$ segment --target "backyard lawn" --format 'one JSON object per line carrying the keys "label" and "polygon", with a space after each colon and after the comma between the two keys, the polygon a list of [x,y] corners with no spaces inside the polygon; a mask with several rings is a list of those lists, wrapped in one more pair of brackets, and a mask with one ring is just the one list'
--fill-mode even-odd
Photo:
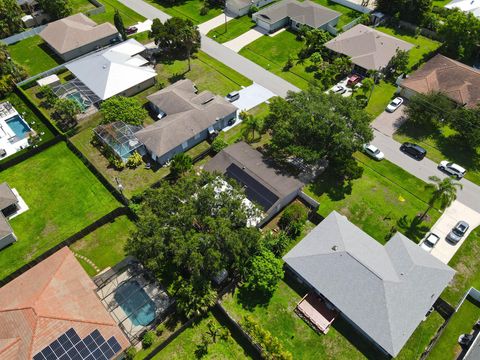
{"label": "backyard lawn", "polygon": [[412,32],[407,31],[402,29],[395,29],[388,27],[384,27],[380,26],[375,29],[396,37],[410,43],[415,46],[409,51],[409,67],[412,71],[418,64],[425,61],[424,58],[436,50],[441,46],[441,43],[421,35],[417,36],[412,35]]}
{"label": "backyard lawn", "polygon": [[207,36],[215,40],[220,43],[223,43],[233,39],[241,35],[256,26],[256,23],[247,15],[230,20],[227,24],[227,31],[225,31],[225,23],[213,29],[208,32]]}
{"label": "backyard lawn", "polygon": [[427,157],[433,161],[438,163],[443,160],[449,160],[457,163],[466,168],[467,172],[465,178],[480,186],[480,147],[475,151],[470,150],[462,146],[461,142],[455,136],[455,131],[446,126],[441,127],[438,131],[431,131],[416,125],[410,124],[407,120],[393,136],[396,141],[401,142],[407,141],[416,143],[424,147],[427,151]]}
{"label": "backyard lawn", "polygon": [[[82,239],[71,245],[70,249],[74,252],[84,256],[91,260],[100,270],[113,266],[125,258],[124,247],[128,238],[135,228],[135,224],[125,215],[116,218],[113,222],[108,223],[97,229]],[[79,259],[82,265],[89,275],[93,276],[97,274],[93,267],[83,260]]]}
{"label": "backyard lawn", "polygon": [[72,14],[75,14],[80,12],[84,12],[91,9],[94,9],[95,7],[90,1],[86,0],[69,0],[69,3],[72,7]]}
{"label": "backyard lawn", "polygon": [[0,278],[3,278],[67,238],[116,208],[120,205],[99,181],[67,147],[65,143],[60,143],[15,166],[0,172],[0,182],[7,181],[10,186],[16,189],[29,207],[28,211],[10,220],[11,225],[19,241],[0,251]]}
{"label": "backyard lawn", "polygon": [[480,304],[476,303],[474,299],[467,298],[458,310],[453,316],[446,327],[441,336],[428,357],[429,360],[456,360],[462,349],[458,343],[458,339],[460,335],[471,332],[473,326],[478,319],[480,319]]}
{"label": "backyard lawn", "polygon": [[449,266],[456,270],[456,273],[452,282],[444,291],[441,296],[442,298],[453,306],[457,306],[466,292],[472,287],[480,290],[480,268],[479,264],[480,254],[480,228],[473,230],[449,263]]}
{"label": "backyard lawn", "polygon": [[306,72],[310,65],[312,65],[308,59],[302,64],[298,64],[294,61],[295,65],[288,71],[284,71],[284,67],[290,55],[296,60],[297,55],[304,45],[304,41],[297,41],[294,33],[290,31],[284,31],[273,37],[264,36],[249,44],[240,50],[239,54],[251,60],[264,68],[281,77],[301,89],[307,89],[310,83],[314,81],[314,71]]}
{"label": "backyard lawn", "polygon": [[105,12],[89,16],[95,21],[98,23],[109,22],[113,23],[114,14],[116,9],[120,12],[125,26],[130,26],[136,24],[137,22],[141,22],[145,20],[145,18],[128,7],[117,0],[99,0],[105,7]]}
{"label": "backyard lawn", "polygon": [[8,46],[8,50],[13,60],[24,66],[30,76],[37,74],[50,69],[62,63],[61,59],[55,56],[53,53],[43,41],[40,36],[37,35]]}
{"label": "backyard lawn", "polygon": [[328,173],[320,176],[316,183],[308,185],[305,190],[309,195],[317,199],[321,203],[318,211],[321,216],[326,217],[331,211],[335,210],[348,217],[348,219],[382,244],[386,242],[392,235],[392,229],[397,229],[412,240],[418,242],[435,222],[441,214],[434,208],[429,213],[429,219],[421,224],[415,224],[414,218],[428,207],[427,203],[430,193],[424,190],[425,183],[387,160],[377,162],[358,152],[355,156],[364,170],[362,177],[353,181],[351,187],[346,184],[342,187],[337,181],[331,179]]}
{"label": "backyard lawn", "polygon": [[204,6],[204,1],[200,0],[187,0],[179,2],[174,5],[167,5],[164,1],[160,0],[143,0],[146,2],[172,16],[181,18],[190,19],[193,23],[198,24],[202,23],[222,14],[222,8],[215,8],[211,9],[204,15],[200,14],[201,10]]}

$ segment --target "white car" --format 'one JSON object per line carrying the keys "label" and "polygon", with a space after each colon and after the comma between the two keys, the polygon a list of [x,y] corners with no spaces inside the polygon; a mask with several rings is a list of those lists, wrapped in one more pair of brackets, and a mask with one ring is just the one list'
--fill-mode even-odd
{"label": "white car", "polygon": [[386,108],[386,111],[393,113],[395,111],[402,105],[404,101],[403,98],[399,97],[396,97],[390,102]]}
{"label": "white car", "polygon": [[423,241],[420,245],[420,247],[424,250],[428,252],[431,252],[434,246],[437,244],[440,239],[440,237],[433,233],[429,233],[429,234]]}
{"label": "white car", "polygon": [[384,153],[379,150],[378,148],[373,145],[369,144],[365,144],[363,147],[365,153],[371,157],[379,161],[385,158]]}
{"label": "white car", "polygon": [[347,88],[345,86],[341,85],[336,85],[330,90],[334,93],[337,94],[344,94],[347,90]]}
{"label": "white car", "polygon": [[449,162],[445,160],[438,165],[438,168],[443,171],[450,175],[455,177],[458,179],[460,179],[464,177],[466,173],[466,169],[465,169],[459,165],[452,162]]}

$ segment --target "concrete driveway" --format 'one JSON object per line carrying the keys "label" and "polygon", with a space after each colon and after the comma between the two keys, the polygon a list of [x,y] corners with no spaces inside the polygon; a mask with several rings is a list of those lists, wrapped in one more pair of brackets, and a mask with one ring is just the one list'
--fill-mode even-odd
{"label": "concrete driveway", "polygon": [[[266,101],[272,97],[276,96],[276,94],[258,84],[254,83],[247,87],[246,87],[239,91],[240,96],[239,99],[231,103],[234,105],[241,111],[247,111]],[[237,116],[237,120],[234,124],[230,126],[225,128],[224,131],[227,131],[233,127],[241,123],[241,119]]]}
{"label": "concrete driveway", "polygon": [[224,43],[223,45],[238,53],[242,48],[254,41],[265,35],[269,33],[266,30],[258,26],[257,26],[252,29],[239,36],[234,39]]}
{"label": "concrete driveway", "polygon": [[[476,227],[480,225],[480,213],[479,213],[464,205],[458,201],[454,201],[451,206],[447,208],[431,229],[432,232],[440,237],[439,241],[432,251],[431,254],[446,264],[448,263],[465,241],[472,230]],[[454,245],[446,241],[446,236],[456,224],[456,223],[461,220],[465,221],[471,226],[460,242]]]}
{"label": "concrete driveway", "polygon": [[[200,24],[198,27],[200,33],[205,35],[211,30],[221,25],[225,24],[225,21],[229,21],[233,19],[234,17],[230,15],[223,13],[205,22]],[[228,28],[228,23],[227,26]]]}
{"label": "concrete driveway", "polygon": [[405,121],[406,119],[404,112],[405,108],[405,101],[396,111],[392,113],[385,111],[376,118],[372,124],[372,127],[382,133],[390,137],[396,132]]}

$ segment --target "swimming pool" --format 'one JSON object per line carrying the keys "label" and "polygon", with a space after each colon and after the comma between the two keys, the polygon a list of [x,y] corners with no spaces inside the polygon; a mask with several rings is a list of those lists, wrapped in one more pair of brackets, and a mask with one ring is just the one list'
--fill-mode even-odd
{"label": "swimming pool", "polygon": [[80,93],[78,92],[74,92],[69,94],[68,95],[67,93],[66,98],[71,99],[75,101],[79,104],[80,107],[82,112],[85,111],[86,107],[86,104],[84,103],[84,99]]}
{"label": "swimming pool", "polygon": [[154,303],[137,281],[128,281],[116,289],[114,297],[116,301],[135,326],[146,326],[154,320],[156,316],[156,307]]}
{"label": "swimming pool", "polygon": [[6,119],[6,123],[12,130],[19,139],[23,139],[26,138],[28,133],[31,132],[31,129],[27,124],[20,116],[21,115],[15,115],[15,116],[7,120]]}

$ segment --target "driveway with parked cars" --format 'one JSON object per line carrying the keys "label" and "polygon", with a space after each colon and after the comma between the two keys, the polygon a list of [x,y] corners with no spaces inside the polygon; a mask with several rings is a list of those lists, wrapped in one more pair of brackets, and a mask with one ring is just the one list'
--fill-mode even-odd
{"label": "driveway with parked cars", "polygon": [[[480,213],[464,205],[458,201],[454,201],[451,206],[447,208],[431,229],[432,232],[441,238],[431,251],[431,254],[443,262],[447,264],[455,254],[473,229],[480,225]],[[446,240],[448,234],[459,221],[465,221],[469,226],[468,230],[458,243],[454,244]]]}
{"label": "driveway with parked cars", "polygon": [[398,109],[393,112],[389,112],[385,111],[376,118],[372,124],[373,128],[386,135],[391,137],[405,121],[406,119],[404,115],[405,105],[405,101]]}

